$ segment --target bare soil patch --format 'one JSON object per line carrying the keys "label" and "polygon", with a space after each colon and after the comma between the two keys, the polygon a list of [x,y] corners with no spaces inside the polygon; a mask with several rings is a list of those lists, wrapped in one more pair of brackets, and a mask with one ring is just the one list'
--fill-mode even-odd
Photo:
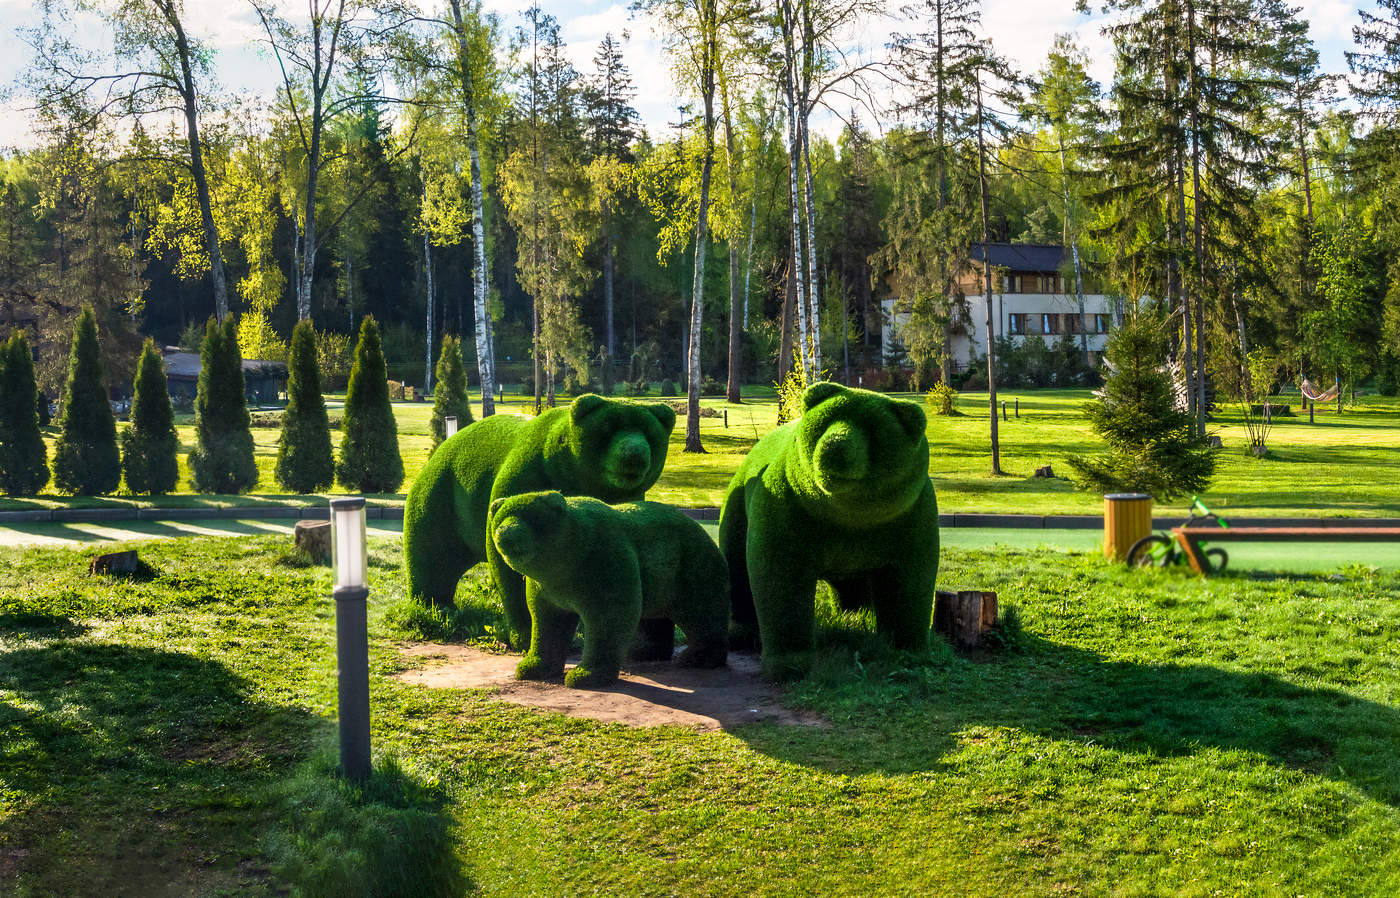
{"label": "bare soil patch", "polygon": [[731,653],[727,667],[710,670],[680,668],[668,663],[631,664],[615,685],[599,690],[569,688],[561,684],[515,680],[514,671],[520,656],[488,653],[468,646],[431,643],[406,643],[399,648],[412,669],[396,675],[399,680],[435,688],[475,688],[492,690],[494,698],[511,703],[584,718],[639,727],[672,725],[687,726],[706,731],[725,730],[755,722],[769,722],[781,725],[827,727],[827,723],[816,715],[787,708],[781,702],[781,690],[761,678],[757,657]]}

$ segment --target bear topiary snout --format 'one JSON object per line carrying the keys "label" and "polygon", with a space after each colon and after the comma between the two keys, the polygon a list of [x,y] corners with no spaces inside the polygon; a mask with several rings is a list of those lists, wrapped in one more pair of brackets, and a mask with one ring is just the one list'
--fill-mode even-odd
{"label": "bear topiary snout", "polygon": [[619,488],[625,489],[634,487],[648,480],[652,461],[652,453],[650,445],[643,434],[636,432],[626,432],[618,435],[610,444],[605,463],[605,471],[610,481]]}
{"label": "bear topiary snout", "polygon": [[870,470],[870,447],[866,435],[846,422],[837,422],[827,429],[818,441],[815,450],[816,472],[824,489],[831,491],[853,488],[866,478]]}

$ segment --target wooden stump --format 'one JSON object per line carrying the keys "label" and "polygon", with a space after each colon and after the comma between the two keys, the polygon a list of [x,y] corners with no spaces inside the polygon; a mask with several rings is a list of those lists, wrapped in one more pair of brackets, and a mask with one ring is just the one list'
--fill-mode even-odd
{"label": "wooden stump", "polygon": [[996,625],[998,616],[997,605],[997,594],[992,591],[943,591],[936,591],[934,614],[934,630],[947,638],[958,648],[977,648],[984,644],[986,634]]}
{"label": "wooden stump", "polygon": [[1036,469],[1034,473],[1034,478],[1054,478],[1055,476],[1051,465],[1048,464]]}
{"label": "wooden stump", "polygon": [[329,521],[302,520],[297,522],[294,528],[294,539],[296,547],[306,552],[319,563],[329,564],[332,558],[331,525]]}
{"label": "wooden stump", "polygon": [[140,572],[140,561],[137,551],[132,550],[103,554],[95,557],[90,561],[89,570],[90,575],[132,576]]}

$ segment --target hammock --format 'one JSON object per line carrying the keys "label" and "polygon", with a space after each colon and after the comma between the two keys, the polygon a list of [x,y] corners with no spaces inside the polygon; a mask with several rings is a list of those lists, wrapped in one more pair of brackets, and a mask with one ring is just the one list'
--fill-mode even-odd
{"label": "hammock", "polygon": [[1314,403],[1323,402],[1329,402],[1337,398],[1339,391],[1339,386],[1335,385],[1327,390],[1322,392],[1306,378],[1303,378],[1300,385],[1300,391],[1305,398]]}

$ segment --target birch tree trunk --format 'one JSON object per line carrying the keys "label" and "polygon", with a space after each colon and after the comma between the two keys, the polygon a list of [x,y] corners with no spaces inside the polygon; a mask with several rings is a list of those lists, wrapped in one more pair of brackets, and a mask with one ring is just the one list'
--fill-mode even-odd
{"label": "birch tree trunk", "polygon": [[[427,229],[424,227],[423,240],[426,290],[425,337],[425,367],[424,392],[429,393],[432,389],[434,329],[435,318],[433,276],[433,269],[430,238]],[[426,202],[426,182],[424,188],[424,198]]]}
{"label": "birch tree trunk", "polygon": [[792,80],[792,68],[789,63],[787,81],[785,88],[788,111],[788,124],[789,178],[791,213],[792,271],[797,299],[795,314],[799,356],[805,377],[807,371],[808,321],[806,313],[803,267],[801,212],[801,196],[798,185],[798,170],[801,158],[796,131],[796,105]]}
{"label": "birch tree trunk", "polygon": [[[742,364],[742,338],[739,287],[739,257],[732,238],[728,242],[729,280],[728,375],[727,380],[726,401],[733,404],[741,404]],[[729,197],[731,205],[737,200],[739,192],[735,143],[727,79],[721,76],[720,87],[727,159]]]}
{"label": "birch tree trunk", "polygon": [[988,218],[988,193],[986,173],[986,155],[983,122],[982,90],[979,71],[977,75],[977,135],[979,156],[978,174],[982,224],[984,295],[986,302],[986,326],[988,338],[987,368],[992,475],[1003,475],[999,460],[999,441],[995,368],[994,319],[991,300],[992,292],[992,266],[990,260],[990,240]]}

